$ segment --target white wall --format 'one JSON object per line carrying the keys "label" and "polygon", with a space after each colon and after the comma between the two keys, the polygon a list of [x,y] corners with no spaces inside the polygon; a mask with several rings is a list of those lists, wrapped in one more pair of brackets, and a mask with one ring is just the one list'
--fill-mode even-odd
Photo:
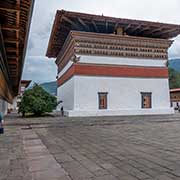
{"label": "white wall", "polygon": [[141,66],[158,67],[164,67],[166,66],[166,62],[167,60],[154,59],[132,58],[120,57],[116,57],[98,56],[94,56],[82,55],[78,55],[76,56],[81,56],[80,61],[80,63],[89,63],[104,64],[121,65]]}
{"label": "white wall", "polygon": [[[57,89],[58,101],[61,101],[59,100],[63,101],[62,105],[61,103],[60,106],[63,105],[64,109],[65,110],[70,110],[74,109],[74,78],[72,78],[69,80]],[[60,109],[60,107],[57,108]]]}
{"label": "white wall", "polygon": [[17,103],[17,99],[19,98],[15,97],[13,100],[13,104],[9,104],[8,102],[8,109],[17,110],[18,110]]}
{"label": "white wall", "polygon": [[[70,116],[83,116],[106,115],[118,115],[153,114],[166,114],[173,113],[173,111],[170,107],[169,88],[168,79],[159,79],[141,78],[107,77],[83,76],[73,76],[71,79],[58,88],[58,100],[62,100],[64,109]],[[79,63],[92,63],[101,64],[124,65],[134,66],[155,67],[166,67],[166,60],[140,59],[134,58],[98,56],[94,56],[80,55],[81,57]],[[141,109],[141,92],[152,92],[152,109]],[[98,92],[108,92],[108,110],[98,110]],[[69,69],[73,62],[69,61],[68,63],[58,75],[59,78]]]}
{"label": "white wall", "polygon": [[152,108],[165,108],[170,107],[169,92],[168,79],[161,79],[139,78],[131,78],[109,77],[75,76],[75,109],[94,109],[92,110],[98,109],[98,92],[108,92],[108,109],[135,108],[141,108],[141,92],[152,92]]}
{"label": "white wall", "polygon": [[[131,78],[101,77],[79,76],[74,76],[73,78],[75,87],[74,102],[74,110],[69,112],[70,116],[107,115],[119,115],[142,114],[164,114],[173,113],[173,111],[170,107],[169,90],[168,79],[161,79]],[[152,92],[152,109],[141,109],[141,92]],[[98,92],[108,92],[108,110],[98,110]],[[67,98],[71,98],[70,96]]]}

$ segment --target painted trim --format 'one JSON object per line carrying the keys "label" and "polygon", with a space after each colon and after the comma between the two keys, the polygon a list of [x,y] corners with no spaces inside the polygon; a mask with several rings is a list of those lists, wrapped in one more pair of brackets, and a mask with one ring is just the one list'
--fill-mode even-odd
{"label": "painted trim", "polygon": [[166,64],[167,64],[167,60],[163,60],[159,59],[156,60],[152,59],[132,58],[124,57],[111,57],[95,56],[84,55],[80,56],[80,63],[92,64],[109,65],[127,66],[133,66],[150,67],[167,67]]}
{"label": "painted trim", "polygon": [[57,81],[58,81],[58,86],[60,86],[63,84],[73,76],[75,75],[92,76],[97,76],[116,77],[131,77],[150,78],[168,78],[168,68],[164,67],[165,68],[159,68],[139,67],[122,66],[102,65],[92,64],[92,65],[80,63],[73,64]]}

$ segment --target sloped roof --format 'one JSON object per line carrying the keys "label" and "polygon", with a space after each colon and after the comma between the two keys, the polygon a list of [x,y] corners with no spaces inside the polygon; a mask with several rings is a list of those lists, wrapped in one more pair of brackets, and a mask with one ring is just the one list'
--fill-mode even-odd
{"label": "sloped roof", "polygon": [[122,27],[125,33],[130,36],[148,37],[152,38],[156,38],[169,39],[174,37],[180,34],[180,25],[168,24],[156,22],[143,21],[139,20],[126,19],[111,17],[100,15],[96,15],[83,13],[66,11],[62,10],[58,10],[56,14],[54,24],[52,30],[46,55],[49,57],[57,57],[57,55],[61,49],[70,31],[73,30],[91,32],[111,34],[114,33],[117,28],[118,27]]}

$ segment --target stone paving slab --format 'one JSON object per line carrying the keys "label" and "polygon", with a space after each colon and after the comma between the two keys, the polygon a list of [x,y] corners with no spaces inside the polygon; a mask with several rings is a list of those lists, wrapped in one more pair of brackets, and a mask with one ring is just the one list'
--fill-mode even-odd
{"label": "stone paving slab", "polygon": [[[49,151],[39,138],[37,134],[32,130],[23,130],[22,133],[24,149],[26,155],[27,163],[29,168],[29,172],[31,173],[34,180],[59,179],[57,178],[62,179],[60,178],[66,179],[64,178],[68,179],[69,178],[68,174],[62,167],[49,152]],[[36,143],[39,142],[38,144]],[[29,142],[30,140],[30,144]]]}
{"label": "stone paving slab", "polygon": [[5,134],[0,136],[0,180],[91,180],[169,180],[180,179],[180,114],[162,116],[141,116],[119,117],[105,117],[83,118],[68,118],[55,116],[50,117],[22,119],[15,114],[5,118]]}

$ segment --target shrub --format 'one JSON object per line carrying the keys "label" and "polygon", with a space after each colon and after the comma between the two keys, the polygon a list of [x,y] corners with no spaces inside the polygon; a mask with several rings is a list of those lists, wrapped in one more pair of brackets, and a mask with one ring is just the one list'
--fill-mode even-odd
{"label": "shrub", "polygon": [[34,85],[32,89],[29,89],[25,91],[21,100],[20,106],[19,108],[19,112],[21,112],[24,117],[26,113],[30,113],[36,115],[34,116],[39,116],[47,112],[52,112],[55,108],[57,104],[57,102],[56,97],[55,97],[51,95],[43,89],[43,88],[36,84],[37,85]]}

